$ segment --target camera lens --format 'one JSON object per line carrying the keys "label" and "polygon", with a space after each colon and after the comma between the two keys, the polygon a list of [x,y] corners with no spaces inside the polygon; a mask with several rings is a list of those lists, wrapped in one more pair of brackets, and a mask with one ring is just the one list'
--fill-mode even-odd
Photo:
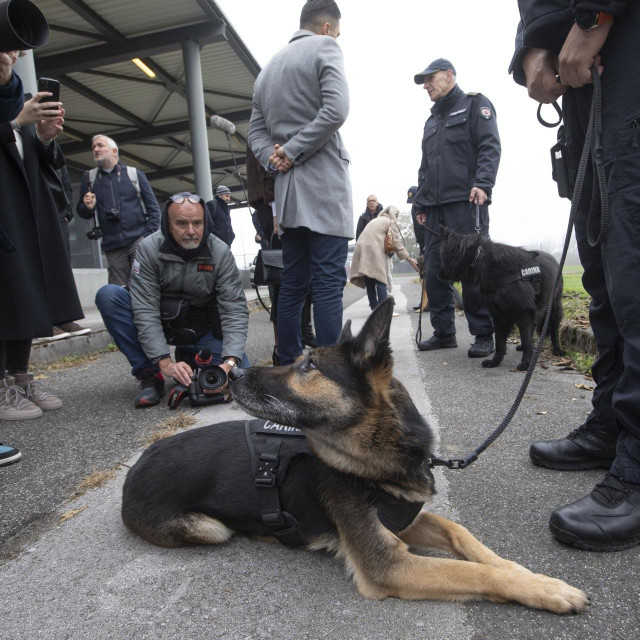
{"label": "camera lens", "polygon": [[202,368],[198,377],[200,385],[203,389],[212,390],[217,390],[226,384],[227,378],[226,372],[222,368],[217,365],[209,365]]}

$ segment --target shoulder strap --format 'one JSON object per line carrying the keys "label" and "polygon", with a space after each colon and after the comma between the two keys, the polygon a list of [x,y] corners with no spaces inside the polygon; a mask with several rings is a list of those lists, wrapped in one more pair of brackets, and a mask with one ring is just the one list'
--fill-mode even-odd
{"label": "shoulder strap", "polygon": [[126,167],[127,174],[130,181],[136,190],[138,197],[144,213],[146,216],[146,207],[142,197],[138,177],[137,170],[135,167],[127,166]]}
{"label": "shoulder strap", "polygon": [[88,173],[89,185],[92,191],[94,190],[94,184],[97,176],[98,170],[97,166],[96,168],[92,168]]}

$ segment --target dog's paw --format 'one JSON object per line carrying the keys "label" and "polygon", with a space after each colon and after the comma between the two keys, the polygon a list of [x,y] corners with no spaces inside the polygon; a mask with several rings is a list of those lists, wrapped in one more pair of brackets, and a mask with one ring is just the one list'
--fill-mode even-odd
{"label": "dog's paw", "polygon": [[556,348],[552,349],[552,354],[560,357],[565,356],[566,352],[562,349],[560,348],[554,349]]}
{"label": "dog's paw", "polygon": [[482,367],[487,368],[493,368],[498,367],[500,363],[499,359],[497,362],[496,360],[492,358],[493,359],[487,359],[482,361]]}
{"label": "dog's paw", "polygon": [[547,610],[557,614],[575,614],[584,612],[590,604],[590,599],[584,592],[560,580],[540,574],[533,574],[529,576],[522,574],[522,578],[515,586],[516,593],[514,599],[524,605],[534,608]]}
{"label": "dog's paw", "polygon": [[517,365],[516,370],[519,371],[527,371],[529,367],[530,363],[529,361],[525,361],[523,360]]}
{"label": "dog's paw", "polygon": [[522,351],[523,349],[522,344],[518,344],[516,347],[516,351]]}

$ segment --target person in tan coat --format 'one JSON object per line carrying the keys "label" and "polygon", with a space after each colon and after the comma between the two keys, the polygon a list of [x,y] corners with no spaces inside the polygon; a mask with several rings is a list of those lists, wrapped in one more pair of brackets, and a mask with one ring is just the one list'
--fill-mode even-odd
{"label": "person in tan coat", "polygon": [[390,228],[396,255],[401,259],[407,260],[417,272],[418,268],[416,261],[411,258],[404,246],[397,222],[398,209],[394,206],[387,206],[363,230],[357,241],[352,259],[350,281],[353,284],[362,288],[366,288],[371,310],[387,298],[387,272],[386,268],[387,256],[384,249],[385,238]]}

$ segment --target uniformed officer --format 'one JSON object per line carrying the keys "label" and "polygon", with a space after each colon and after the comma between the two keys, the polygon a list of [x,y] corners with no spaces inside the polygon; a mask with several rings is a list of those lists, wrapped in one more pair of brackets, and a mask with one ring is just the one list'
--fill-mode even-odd
{"label": "uniformed officer", "polygon": [[587,242],[587,218],[591,206],[593,174],[589,163],[575,223],[576,236],[583,270],[583,285],[591,297],[589,316],[599,355],[591,370],[596,384],[592,399],[593,409],[583,424],[563,438],[533,443],[529,455],[534,464],[561,471],[606,468],[607,473],[588,495],[556,509],[550,517],[550,529],[558,539],[590,551],[618,551],[640,544],[640,322],[640,52],[640,3],[631,1],[594,2],[562,0],[519,0],[521,20],[511,67],[516,82],[527,86],[531,98],[549,104],[561,96],[570,170],[575,178],[586,133],[593,92],[590,68],[595,63],[601,76],[602,106],[601,150],[609,212],[606,237],[596,247]]}
{"label": "uniformed officer", "polygon": [[[439,227],[440,223],[460,233],[473,233],[476,226],[475,200],[479,202],[481,234],[488,235],[489,222],[488,209],[500,159],[501,149],[494,107],[483,94],[464,93],[457,85],[455,68],[447,59],[439,58],[414,77],[416,84],[423,84],[434,104],[425,125],[422,143],[422,160],[418,175],[418,190],[413,203],[419,207],[418,222],[426,225],[426,244],[425,253],[426,287],[431,313],[430,319],[434,330],[433,336],[418,345],[421,350],[429,350],[456,347],[453,287],[451,283],[439,280],[437,276],[440,269],[440,246]],[[468,351],[469,357],[485,357],[494,351],[493,328],[489,312],[483,304],[478,287],[462,281],[464,309],[470,332],[476,339]]]}

